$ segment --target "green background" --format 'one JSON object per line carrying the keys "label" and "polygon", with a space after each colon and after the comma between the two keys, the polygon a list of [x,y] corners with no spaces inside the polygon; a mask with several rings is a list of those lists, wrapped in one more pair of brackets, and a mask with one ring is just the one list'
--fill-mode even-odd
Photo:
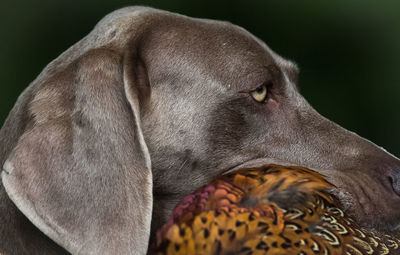
{"label": "green background", "polygon": [[26,1],[8,0],[0,0],[0,125],[2,124],[19,94],[39,73],[45,65],[89,32],[96,22],[112,10],[129,5],[146,5],[181,13],[191,16],[227,20],[242,26],[266,42],[273,49],[281,55],[295,61],[301,68],[300,81],[301,92],[320,113],[347,128],[373,141],[398,156],[400,155],[400,117],[398,113],[400,106],[400,0],[384,1],[339,0],[331,1],[216,1],[161,0],[157,1],[90,0],[86,1],[71,0],[67,1],[45,0]]}

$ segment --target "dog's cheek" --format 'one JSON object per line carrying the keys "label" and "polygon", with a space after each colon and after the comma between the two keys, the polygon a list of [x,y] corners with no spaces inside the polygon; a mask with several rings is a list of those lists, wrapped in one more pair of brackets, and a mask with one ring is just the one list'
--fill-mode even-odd
{"label": "dog's cheek", "polygon": [[247,108],[248,106],[246,100],[238,99],[225,101],[216,105],[210,115],[209,126],[207,132],[207,141],[210,149],[213,153],[215,157],[223,159],[235,153],[240,153],[244,141],[251,131],[252,127],[249,121]]}

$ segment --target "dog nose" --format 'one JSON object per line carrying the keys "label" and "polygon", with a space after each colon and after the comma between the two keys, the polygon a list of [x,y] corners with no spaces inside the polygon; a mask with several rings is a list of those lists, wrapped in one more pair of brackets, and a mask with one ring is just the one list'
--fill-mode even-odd
{"label": "dog nose", "polygon": [[391,177],[390,177],[393,189],[396,194],[400,196],[400,170],[398,170],[394,172]]}

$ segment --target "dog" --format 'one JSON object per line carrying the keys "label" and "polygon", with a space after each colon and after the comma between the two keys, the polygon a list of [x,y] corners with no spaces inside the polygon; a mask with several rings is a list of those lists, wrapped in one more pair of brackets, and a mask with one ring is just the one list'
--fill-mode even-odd
{"label": "dog", "polygon": [[288,162],[320,170],[339,188],[337,193],[350,212],[365,225],[389,229],[395,229],[400,224],[400,160],[383,149],[319,115],[300,94],[297,87],[298,71],[296,65],[273,52],[265,43],[242,28],[227,22],[191,18],[181,15],[145,7],[128,7],[113,12],[101,20],[91,33],[51,62],[20,96],[0,132],[0,162],[2,166],[0,192],[0,254],[146,254],[150,236],[165,221],[176,202],[196,188],[208,182],[216,176],[241,166],[257,162],[276,161]]}

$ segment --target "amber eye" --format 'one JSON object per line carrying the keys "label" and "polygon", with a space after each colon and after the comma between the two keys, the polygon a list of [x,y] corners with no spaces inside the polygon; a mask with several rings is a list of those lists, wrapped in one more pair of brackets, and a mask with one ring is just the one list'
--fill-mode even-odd
{"label": "amber eye", "polygon": [[250,92],[250,94],[253,98],[255,100],[260,103],[266,102],[265,101],[267,97],[268,91],[266,85],[261,85],[263,86],[260,86],[256,89]]}

